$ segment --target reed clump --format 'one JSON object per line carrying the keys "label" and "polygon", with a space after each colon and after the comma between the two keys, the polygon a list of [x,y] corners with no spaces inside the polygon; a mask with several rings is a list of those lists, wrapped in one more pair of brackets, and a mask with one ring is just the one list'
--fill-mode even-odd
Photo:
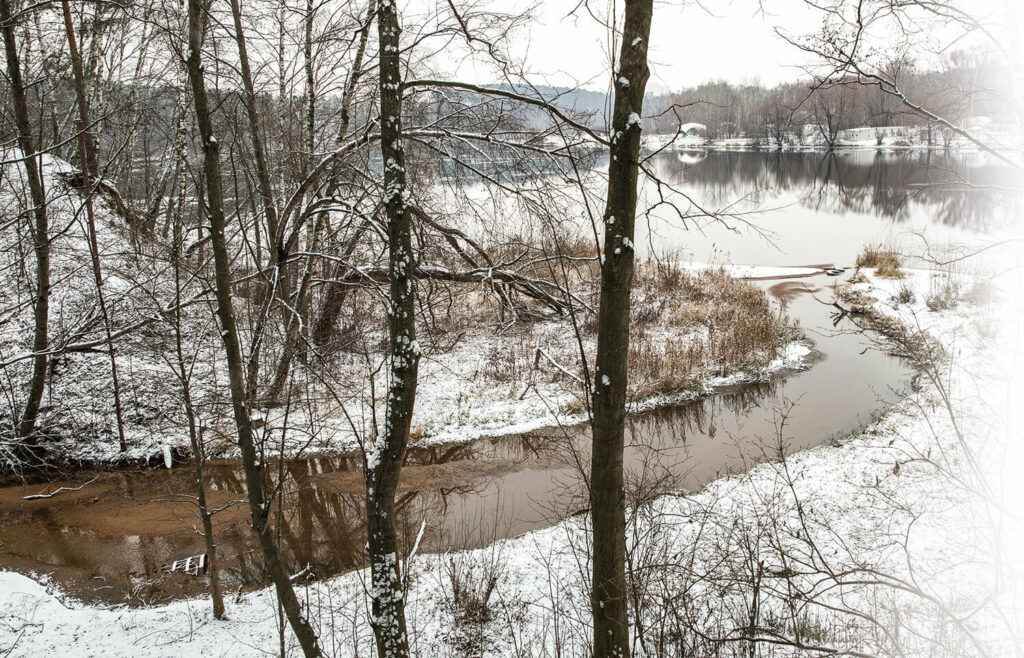
{"label": "reed clump", "polygon": [[902,279],[905,275],[901,268],[901,260],[898,253],[890,249],[886,249],[880,246],[865,247],[867,248],[856,258],[855,265],[859,268],[873,268],[879,277],[894,279]]}
{"label": "reed clump", "polygon": [[634,281],[633,326],[629,359],[632,398],[636,399],[694,389],[705,376],[737,371],[753,373],[767,365],[792,337],[786,317],[772,305],[764,291],[750,282],[731,277],[721,268],[691,272],[674,263],[638,263]]}

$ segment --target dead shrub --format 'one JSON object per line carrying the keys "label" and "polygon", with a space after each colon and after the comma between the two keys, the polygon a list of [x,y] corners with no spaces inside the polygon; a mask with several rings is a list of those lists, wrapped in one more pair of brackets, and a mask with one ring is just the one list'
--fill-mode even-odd
{"label": "dead shrub", "polygon": [[984,306],[992,300],[993,292],[991,284],[987,281],[976,281],[972,283],[968,283],[957,274],[936,275],[930,282],[929,291],[925,299],[926,304],[931,311],[938,311],[951,309],[963,304],[974,306]]}
{"label": "dead shrub", "polygon": [[445,606],[454,619],[454,628],[444,632],[460,656],[475,656],[485,654],[489,641],[488,624],[497,617],[501,607],[494,592],[506,569],[506,562],[501,552],[492,548],[486,551],[479,561],[472,554],[463,552],[450,554],[442,558],[442,569],[441,582]]}
{"label": "dead shrub", "polygon": [[526,365],[520,362],[519,354],[521,350],[518,345],[501,342],[491,346],[488,350],[485,362],[488,374],[499,382],[512,382],[519,381],[525,374]]}
{"label": "dead shrub", "polygon": [[964,292],[962,284],[956,279],[949,277],[932,278],[928,294],[925,299],[926,306],[932,311],[938,311],[951,309],[956,307],[960,302],[963,296]]}
{"label": "dead shrub", "polygon": [[868,247],[856,258],[855,264],[859,268],[873,268],[878,276],[885,278],[899,279],[905,276],[904,272],[899,268],[901,264],[899,255],[893,250],[886,249],[880,246]]}
{"label": "dead shrub", "polygon": [[900,287],[895,299],[898,304],[912,304],[915,300],[915,293],[905,284]]}
{"label": "dead shrub", "polygon": [[487,623],[495,615],[491,605],[491,599],[500,576],[502,563],[498,561],[486,561],[482,564],[477,564],[464,554],[455,554],[447,556],[443,566],[447,586],[445,593],[446,602],[459,623]]}
{"label": "dead shrub", "polygon": [[630,376],[629,387],[629,397],[633,400],[640,400],[654,396],[695,389],[700,386],[696,378],[700,374],[705,359],[703,342],[674,339],[656,343],[643,331],[636,332],[630,342],[628,359]]}
{"label": "dead shrub", "polygon": [[974,306],[984,306],[992,302],[995,295],[994,287],[990,281],[986,280],[977,280],[967,289],[962,298],[965,303]]}

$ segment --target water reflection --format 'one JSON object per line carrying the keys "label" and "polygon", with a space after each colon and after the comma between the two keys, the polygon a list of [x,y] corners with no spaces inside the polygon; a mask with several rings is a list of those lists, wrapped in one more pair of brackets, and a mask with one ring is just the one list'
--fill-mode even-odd
{"label": "water reflection", "polygon": [[708,152],[705,150],[686,150],[682,151],[676,152],[676,158],[679,163],[685,166],[692,166],[704,161],[707,157]]}
{"label": "water reflection", "polygon": [[[780,413],[798,400],[784,433],[787,450],[799,450],[855,428],[900,395],[907,370],[886,355],[864,349],[865,339],[857,333],[831,332],[830,308],[806,293],[831,283],[824,275],[801,279],[803,287],[789,291],[788,310],[810,334],[827,358],[806,372],[785,373],[769,384],[737,386],[708,398],[630,416],[625,461],[632,500],[670,489],[696,489],[721,473],[742,470],[776,449]],[[0,488],[0,567],[51,575],[71,594],[105,602],[154,602],[205,592],[204,577],[161,574],[161,565],[205,551],[195,511],[193,471],[188,465],[171,470],[137,469],[103,473],[78,491],[67,491],[49,499],[25,501],[22,496],[39,492],[40,485]],[[409,550],[423,526],[421,552],[476,547],[542,527],[587,509],[584,483],[591,443],[587,425],[478,440],[469,444],[413,448],[408,452],[399,487],[396,520],[403,549]],[[289,571],[323,578],[364,564],[364,494],[360,457],[352,454],[304,459],[271,466],[271,478],[284,474],[284,493],[274,511],[274,521]],[[210,463],[208,505],[218,509],[215,528],[227,588],[255,587],[268,582],[249,528],[242,473],[236,462]],[[93,476],[83,473],[77,481],[52,483],[49,487],[79,486]]]}
{"label": "water reflection", "polygon": [[[162,574],[162,565],[204,551],[191,498],[192,474],[187,467],[170,471],[136,470],[107,474],[79,491],[44,500],[23,501],[23,487],[3,489],[3,560],[7,566],[49,569],[75,594],[91,600],[154,602],[205,591],[204,579],[181,574]],[[585,507],[585,492],[577,463],[585,463],[590,444],[588,426],[479,440],[469,444],[410,449],[395,507],[402,547],[408,551],[425,523],[421,550],[436,551],[477,546],[543,526]],[[304,459],[271,466],[272,473],[285,475],[284,493],[275,507],[274,522],[289,571],[323,577],[364,565],[364,495],[359,460],[354,454]],[[692,443],[715,439],[719,427],[736,425],[729,416],[746,417],[777,389],[777,384],[744,386],[703,401],[691,402],[636,415],[630,418],[626,464],[635,477],[653,457],[668,471],[685,462]],[[207,471],[210,505],[220,508],[215,528],[226,588],[259,586],[269,582],[247,524],[243,473],[235,462],[211,463]],[[688,470],[684,479],[663,479],[663,486],[696,486],[695,470]],[[711,477],[722,464],[708,461],[700,470],[701,477]],[[495,492],[500,494],[498,508],[491,508]]]}
{"label": "water reflection", "polygon": [[725,206],[742,199],[768,204],[795,192],[804,207],[831,213],[863,213],[901,222],[909,220],[915,207],[927,209],[935,222],[980,231],[1015,221],[1023,206],[1019,190],[1005,189],[1018,186],[1012,173],[977,156],[951,154],[929,150],[918,152],[867,151],[811,152],[704,152],[700,158],[689,157],[688,152],[659,154],[651,159],[650,165],[658,175],[679,184],[709,204]]}

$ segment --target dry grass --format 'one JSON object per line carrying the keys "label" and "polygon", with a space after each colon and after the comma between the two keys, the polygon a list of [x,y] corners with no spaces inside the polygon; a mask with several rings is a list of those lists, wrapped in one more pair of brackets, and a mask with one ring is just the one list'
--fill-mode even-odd
{"label": "dry grass", "polygon": [[836,289],[838,297],[847,303],[849,313],[865,319],[866,323],[857,323],[863,328],[868,328],[880,334],[888,339],[888,350],[891,354],[910,360],[912,364],[920,365],[921,355],[926,354],[934,358],[944,358],[945,348],[923,330],[908,325],[904,322],[889,315],[880,313],[875,309],[876,298],[847,284]]}
{"label": "dry grass", "polygon": [[902,284],[896,296],[896,302],[899,304],[911,304],[917,299],[912,289],[905,284]]}
{"label": "dry grass", "polygon": [[[630,397],[635,400],[699,389],[707,376],[743,370],[753,374],[769,362],[792,337],[785,318],[761,288],[749,282],[732,278],[723,269],[692,272],[673,263],[637,262],[634,277],[629,357]],[[560,366],[582,377],[578,348],[568,317],[554,321],[564,325],[565,335],[545,323],[535,324],[536,315],[517,312],[517,321],[513,326],[501,325],[501,306],[491,291],[483,284],[421,284],[419,293],[429,314],[420,318],[420,341],[431,354],[445,353],[478,331],[492,329],[497,337],[482,354],[480,374],[499,384],[520,386],[533,381],[539,372],[545,373],[547,382],[563,381],[572,386],[563,370],[535,356],[536,348],[541,345]],[[596,307],[600,281],[598,268],[586,261],[571,276],[574,293]],[[372,316],[381,324],[384,316],[370,290],[356,289],[349,301],[361,310],[353,317],[343,312],[343,326],[369,322]],[[582,312],[578,315],[583,341],[593,350],[597,331],[596,313]],[[581,247],[570,250],[579,257],[589,258],[588,252]],[[518,296],[516,302],[536,306],[535,302]]]}
{"label": "dry grass", "polygon": [[777,355],[778,351],[791,337],[784,317],[774,309],[766,294],[752,283],[730,277],[722,269],[690,272],[671,264],[645,263],[638,266],[634,283],[633,323],[634,331],[630,347],[631,396],[636,399],[694,388],[705,373],[720,374],[736,370],[757,370]]}
{"label": "dry grass", "polygon": [[897,279],[903,278],[905,274],[900,268],[901,264],[899,255],[895,251],[878,246],[866,248],[857,258],[855,263],[857,267],[871,268],[875,269],[877,275],[884,278]]}

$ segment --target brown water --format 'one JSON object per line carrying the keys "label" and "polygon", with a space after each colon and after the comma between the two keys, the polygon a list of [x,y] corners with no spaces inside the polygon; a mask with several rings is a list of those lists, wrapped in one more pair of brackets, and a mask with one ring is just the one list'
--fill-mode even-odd
{"label": "brown water", "polygon": [[[785,303],[820,351],[809,371],[783,373],[768,384],[736,386],[705,399],[632,415],[628,427],[626,463],[634,483],[643,480],[649,490],[696,489],[722,473],[743,469],[775,450],[781,436],[788,452],[816,445],[857,428],[897,398],[909,374],[897,361],[867,347],[863,334],[833,330],[830,284],[835,280],[822,276],[761,284]],[[47,499],[23,500],[43,490],[41,485],[0,488],[0,567],[49,574],[75,596],[105,602],[155,602],[206,591],[204,577],[161,574],[163,564],[204,552],[193,499],[194,475],[189,465],[170,469],[138,469],[80,474],[70,481],[51,483],[44,491],[82,486]],[[402,476],[397,506],[400,534],[409,548],[424,523],[421,551],[433,551],[480,546],[552,524],[586,507],[577,464],[587,464],[590,435],[585,425],[475,441],[471,444],[410,449]],[[322,577],[363,565],[363,489],[359,459],[354,455],[302,459],[286,464],[287,482],[277,526],[290,569]],[[216,536],[228,588],[259,586],[266,582],[257,550],[248,530],[242,472],[235,462],[215,462],[208,467],[210,507],[225,509],[216,516]],[[788,410],[785,426],[779,431],[779,419]]]}

